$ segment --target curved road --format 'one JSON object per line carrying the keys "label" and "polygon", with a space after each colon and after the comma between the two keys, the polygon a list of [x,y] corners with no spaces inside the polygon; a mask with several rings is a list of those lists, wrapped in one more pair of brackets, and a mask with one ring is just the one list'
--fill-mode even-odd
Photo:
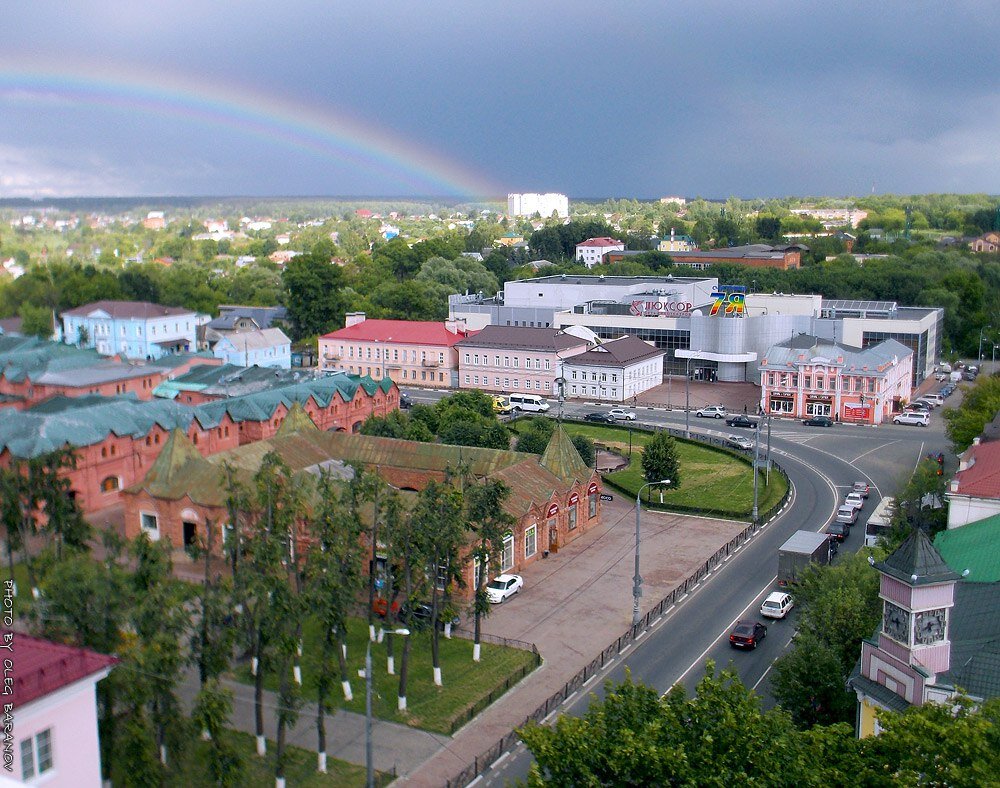
{"label": "curved road", "polygon": [[[765,621],[769,633],[756,650],[744,653],[731,649],[727,638],[734,622],[743,618],[759,620],[758,607],[769,592],[775,589],[777,549],[796,529],[823,530],[831,520],[842,497],[855,480],[867,479],[873,486],[859,523],[841,549],[853,552],[864,544],[864,520],[881,498],[881,488],[893,489],[923,454],[928,431],[902,427],[865,428],[841,426],[832,430],[804,428],[799,424],[786,422],[773,427],[772,450],[774,459],[785,469],[795,489],[786,509],[662,617],[627,650],[554,713],[584,714],[593,693],[601,697],[605,681],[622,681],[627,667],[634,679],[665,692],[679,682],[691,692],[704,673],[705,660],[713,660],[719,669],[732,663],[742,681],[762,694],[769,705],[766,680],[772,664],[788,645],[795,626],[795,611],[784,621]],[[476,782],[498,786],[526,777],[532,758],[521,743],[501,758]],[[682,427],[683,415],[654,413],[643,416],[643,422]],[[692,431],[720,433],[740,432],[715,423],[692,419]],[[824,442],[829,448],[814,447],[811,442]],[[891,445],[892,463],[884,461]],[[860,461],[868,457],[868,473]],[[581,411],[594,409],[577,405]]]}

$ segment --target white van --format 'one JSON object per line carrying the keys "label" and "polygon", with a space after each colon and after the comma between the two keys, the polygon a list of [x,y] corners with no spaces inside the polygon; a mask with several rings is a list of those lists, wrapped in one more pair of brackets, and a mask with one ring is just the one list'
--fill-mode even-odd
{"label": "white van", "polygon": [[509,403],[512,409],[516,412],[546,412],[551,408],[545,399],[537,395],[531,394],[511,394],[509,397]]}
{"label": "white van", "polygon": [[894,497],[883,497],[866,523],[865,546],[875,547],[880,537],[888,534],[891,529],[891,519],[893,511]]}

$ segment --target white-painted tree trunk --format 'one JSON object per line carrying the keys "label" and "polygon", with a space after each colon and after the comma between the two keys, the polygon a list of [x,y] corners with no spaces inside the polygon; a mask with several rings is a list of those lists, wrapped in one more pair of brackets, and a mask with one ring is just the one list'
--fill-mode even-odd
{"label": "white-painted tree trunk", "polygon": [[382,643],[384,639],[385,633],[384,629],[380,628],[377,633],[376,642],[380,644]]}
{"label": "white-painted tree trunk", "polygon": [[256,736],[256,748],[258,756],[264,757],[266,753],[266,738],[262,735],[258,735],[260,736]]}
{"label": "white-painted tree trunk", "polygon": [[480,662],[480,643],[475,643],[473,651],[473,658],[474,662]]}
{"label": "white-painted tree trunk", "polygon": [[346,680],[342,682],[342,687],[345,700],[349,702],[353,700],[353,695],[350,683]]}
{"label": "white-painted tree trunk", "polygon": [[208,729],[202,729],[201,734],[201,739],[204,741],[211,741],[211,735]]}
{"label": "white-painted tree trunk", "polygon": [[444,628],[444,634],[447,639],[451,639],[452,626],[451,622],[446,622]]}
{"label": "white-painted tree trunk", "polygon": [[395,675],[394,666],[394,656],[387,656],[387,671],[388,675]]}
{"label": "white-painted tree trunk", "polygon": [[442,686],[441,667],[433,667],[434,685],[436,686]]}
{"label": "white-painted tree trunk", "polygon": [[286,781],[284,777],[275,777],[275,788],[285,788]]}
{"label": "white-painted tree trunk", "polygon": [[301,639],[298,643],[297,648],[297,654],[300,659],[303,655],[303,645]]}
{"label": "white-painted tree trunk", "polygon": [[345,659],[347,658],[347,646],[346,642],[341,645],[343,654]]}
{"label": "white-painted tree trunk", "polygon": [[302,684],[302,679],[301,668],[298,664],[293,667],[293,673],[294,679],[297,684],[301,686]]}
{"label": "white-painted tree trunk", "polygon": [[407,703],[406,696],[398,696],[398,711],[405,711],[407,708]]}
{"label": "white-painted tree trunk", "polygon": [[35,600],[36,600],[40,599],[41,595],[40,589],[36,587],[32,587],[32,595]]}
{"label": "white-painted tree trunk", "polygon": [[160,745],[159,752],[160,750],[160,760],[163,765],[167,765],[167,750],[166,745]]}
{"label": "white-painted tree trunk", "polygon": [[257,675],[258,661],[257,657],[251,657],[251,673],[254,677]]}
{"label": "white-painted tree trunk", "polygon": [[327,756],[326,752],[318,752],[318,762],[317,771],[324,774],[327,773]]}
{"label": "white-painted tree trunk", "polygon": [[369,631],[370,641],[375,642],[376,636],[375,628],[374,624],[369,624]]}

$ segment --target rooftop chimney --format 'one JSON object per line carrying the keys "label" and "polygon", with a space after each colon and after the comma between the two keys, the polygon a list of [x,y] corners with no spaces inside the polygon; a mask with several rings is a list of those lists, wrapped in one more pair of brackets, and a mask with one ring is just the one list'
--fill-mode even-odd
{"label": "rooftop chimney", "polygon": [[350,312],[345,314],[345,327],[350,327],[354,325],[362,323],[366,320],[366,312]]}

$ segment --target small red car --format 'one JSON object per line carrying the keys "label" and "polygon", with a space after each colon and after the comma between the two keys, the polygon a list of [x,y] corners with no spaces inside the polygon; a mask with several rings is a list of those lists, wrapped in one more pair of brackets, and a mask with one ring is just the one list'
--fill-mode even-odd
{"label": "small red car", "polygon": [[729,638],[731,646],[735,648],[751,649],[755,649],[759,642],[766,637],[767,627],[758,622],[739,621],[735,626]]}

